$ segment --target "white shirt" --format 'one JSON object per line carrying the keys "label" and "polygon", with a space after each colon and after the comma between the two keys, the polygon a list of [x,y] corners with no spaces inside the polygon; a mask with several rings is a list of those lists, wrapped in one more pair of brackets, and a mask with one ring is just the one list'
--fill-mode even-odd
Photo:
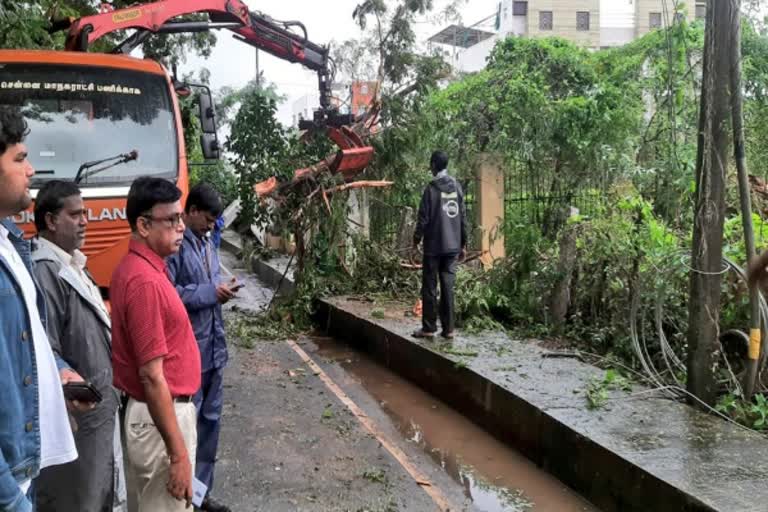
{"label": "white shirt", "polygon": [[42,246],[50,248],[63,265],[72,269],[79,280],[81,285],[89,292],[91,300],[109,317],[109,313],[105,305],[98,287],[85,272],[85,267],[87,263],[87,256],[78,250],[74,251],[73,255],[71,255],[52,242],[43,237],[39,237],[35,240]]}
{"label": "white shirt", "polygon": [[[30,319],[38,377],[38,395],[40,439],[41,445],[41,461],[40,468],[67,463],[77,458],[77,453],[68,417],[58,368],[37,308],[37,292],[32,279],[21,258],[8,238],[8,230],[0,224],[0,254],[9,265],[22,291]],[[21,486],[22,492],[26,493],[31,482],[26,480]]]}

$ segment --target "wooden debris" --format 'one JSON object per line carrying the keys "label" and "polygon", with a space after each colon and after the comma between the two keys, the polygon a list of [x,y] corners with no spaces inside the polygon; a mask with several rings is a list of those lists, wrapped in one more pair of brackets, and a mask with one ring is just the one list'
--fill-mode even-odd
{"label": "wooden debris", "polygon": [[[480,258],[490,251],[478,251],[467,255],[464,259],[457,262],[460,264],[465,264]],[[421,270],[424,266],[420,263],[415,263],[411,260],[412,261],[406,261],[404,260],[400,262],[400,267],[405,269],[412,270]]]}

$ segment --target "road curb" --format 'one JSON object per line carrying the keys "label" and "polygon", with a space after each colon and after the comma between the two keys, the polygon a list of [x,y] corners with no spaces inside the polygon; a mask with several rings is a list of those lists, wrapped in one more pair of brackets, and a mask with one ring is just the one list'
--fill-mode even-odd
{"label": "road curb", "polygon": [[[290,259],[286,258],[276,258],[275,260],[263,261],[256,257],[252,257],[250,264],[251,271],[266,285],[274,290],[280,287],[277,293],[290,293],[294,291],[295,285],[292,276],[292,270],[288,271],[284,278],[285,271]],[[241,236],[231,230],[225,230],[222,237],[222,248],[243,258],[243,246]]]}

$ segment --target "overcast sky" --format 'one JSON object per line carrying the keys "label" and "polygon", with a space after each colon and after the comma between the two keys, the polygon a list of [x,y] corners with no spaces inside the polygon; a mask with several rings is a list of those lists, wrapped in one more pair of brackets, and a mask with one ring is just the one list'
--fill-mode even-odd
{"label": "overcast sky", "polygon": [[[360,37],[361,31],[351,18],[355,6],[362,0],[291,0],[271,1],[245,0],[251,9],[260,11],[278,20],[298,20],[305,24],[311,41],[320,44]],[[255,76],[255,49],[234,39],[228,31],[219,31],[218,42],[209,59],[190,57],[185,65],[181,67],[183,71],[190,71],[205,67],[211,71],[211,85],[216,89],[226,86],[242,86]],[[317,94],[316,74],[305,69],[298,64],[287,63],[260,51],[260,64],[267,80],[276,83],[280,93],[289,98],[280,106],[279,117],[282,122],[291,123],[292,103],[307,94]],[[465,25],[470,25],[496,12],[497,0],[469,0],[462,6],[461,15]],[[425,20],[416,26],[422,41],[442,29],[446,24],[433,24]],[[444,0],[436,0],[434,5],[438,8],[448,3]]]}

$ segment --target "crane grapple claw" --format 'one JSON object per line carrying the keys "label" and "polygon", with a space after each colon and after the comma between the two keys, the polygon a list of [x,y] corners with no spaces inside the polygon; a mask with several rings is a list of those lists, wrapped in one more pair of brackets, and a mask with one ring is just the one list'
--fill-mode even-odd
{"label": "crane grapple claw", "polygon": [[366,168],[372,161],[374,154],[374,149],[370,146],[364,146],[355,148],[345,149],[338,151],[335,158],[330,167],[331,172],[335,174],[342,174],[346,180],[352,179]]}
{"label": "crane grapple claw", "polygon": [[361,172],[371,163],[374,153],[373,147],[366,145],[358,134],[348,127],[344,126],[340,128],[331,127],[327,129],[327,136],[337,144],[340,148],[330,166],[330,172],[334,174],[341,173],[347,181]]}

